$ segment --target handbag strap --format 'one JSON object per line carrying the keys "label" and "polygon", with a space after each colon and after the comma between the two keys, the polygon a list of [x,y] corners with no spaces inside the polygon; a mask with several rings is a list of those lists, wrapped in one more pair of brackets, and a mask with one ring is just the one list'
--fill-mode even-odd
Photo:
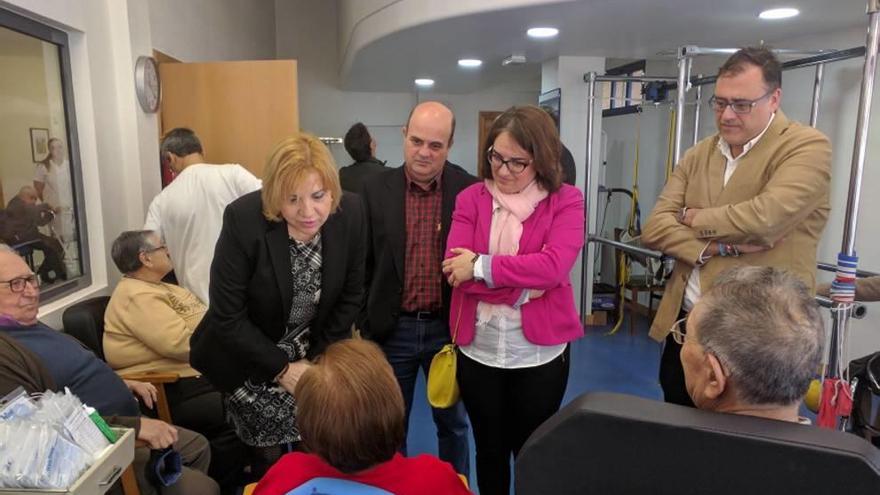
{"label": "handbag strap", "polygon": [[456,345],[457,334],[459,329],[461,314],[462,308],[462,304],[459,304],[458,309],[458,311],[453,332],[453,334],[451,342],[453,345]]}

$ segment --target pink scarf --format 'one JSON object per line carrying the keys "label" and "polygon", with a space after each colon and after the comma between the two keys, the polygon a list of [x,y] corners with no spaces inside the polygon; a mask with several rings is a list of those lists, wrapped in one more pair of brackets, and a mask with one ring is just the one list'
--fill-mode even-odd
{"label": "pink scarf", "polygon": [[518,193],[508,194],[500,192],[492,180],[487,179],[484,184],[498,206],[494,210],[491,225],[489,243],[489,254],[514,255],[518,252],[523,229],[522,224],[534,211],[539,203],[549,195],[538,185],[537,181],[533,181]]}
{"label": "pink scarf", "polygon": [[[495,204],[491,221],[489,244],[489,254],[514,255],[518,253],[519,245],[523,230],[522,223],[533,213],[537,206],[549,194],[534,181],[518,193],[508,194],[500,192],[492,180],[487,179],[484,184],[492,196]],[[493,316],[505,317],[509,320],[519,318],[520,311],[509,306],[479,302],[477,308],[477,324],[483,324],[488,323]],[[539,297],[543,292],[530,291],[530,297]]]}

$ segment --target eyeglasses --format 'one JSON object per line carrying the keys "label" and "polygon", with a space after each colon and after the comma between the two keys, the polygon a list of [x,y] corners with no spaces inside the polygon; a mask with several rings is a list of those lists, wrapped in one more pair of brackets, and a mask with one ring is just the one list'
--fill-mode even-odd
{"label": "eyeglasses", "polygon": [[517,175],[523,172],[531,163],[533,159],[516,158],[512,158],[505,160],[500,154],[495,151],[493,147],[488,148],[488,161],[495,169],[499,169],[503,166],[507,166],[507,167],[511,174]]}
{"label": "eyeglasses", "polygon": [[675,342],[680,345],[684,345],[686,338],[686,332],[681,328],[686,328],[684,324],[687,320],[687,316],[674,322],[670,330],[670,334],[671,333]]}
{"label": "eyeglasses", "polygon": [[27,284],[30,284],[35,289],[40,287],[40,280],[36,275],[32,274],[24,277],[19,277],[6,281],[0,281],[0,283],[8,285],[12,293],[22,293],[26,288]]}
{"label": "eyeglasses", "polygon": [[148,249],[141,250],[140,252],[146,254],[147,254],[160,250],[166,250],[167,252],[167,245],[163,244],[156,247]]}
{"label": "eyeglasses", "polygon": [[720,113],[725,111],[729,105],[736,114],[749,114],[759,101],[768,97],[774,93],[775,88],[766,93],[762,96],[754,100],[738,99],[731,101],[714,96],[710,97],[709,102],[714,111]]}

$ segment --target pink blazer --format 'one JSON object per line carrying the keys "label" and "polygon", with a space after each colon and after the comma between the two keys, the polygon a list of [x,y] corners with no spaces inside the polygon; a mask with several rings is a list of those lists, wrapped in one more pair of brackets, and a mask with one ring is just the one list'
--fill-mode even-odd
{"label": "pink blazer", "polygon": [[[452,291],[450,315],[450,331],[458,345],[468,345],[474,339],[477,301],[515,306],[526,289],[545,290],[543,295],[521,306],[523,332],[528,341],[540,345],[554,345],[571,341],[583,336],[583,327],[579,320],[569,275],[585,241],[584,228],[584,200],[581,191],[572,186],[563,185],[560,190],[541,201],[535,211],[523,224],[523,230],[518,255],[493,255],[491,265],[492,287],[485,282],[472,280],[461,284]],[[479,254],[487,254],[493,206],[492,197],[482,181],[465,189],[457,196],[447,243],[446,258],[452,257],[451,249],[459,247],[467,248]]]}

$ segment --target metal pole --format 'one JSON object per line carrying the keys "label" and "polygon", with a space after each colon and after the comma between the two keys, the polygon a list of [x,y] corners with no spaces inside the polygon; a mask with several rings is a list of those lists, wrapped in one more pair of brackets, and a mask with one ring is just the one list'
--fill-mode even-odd
{"label": "metal pole", "polygon": [[[693,55],[729,55],[734,53],[740,49],[738,48],[716,48],[708,47],[690,46],[688,49],[689,53]],[[823,55],[835,51],[830,49],[808,50],[784,49],[771,49],[772,52],[778,55],[805,56],[810,56]]]}
{"label": "metal pole", "polygon": [[822,88],[824,75],[824,70],[825,64],[821,63],[816,65],[813,92],[812,103],[810,117],[810,125],[815,128],[817,125]]}
{"label": "metal pole", "polygon": [[[858,209],[861,191],[861,183],[866,153],[870,120],[870,107],[873,96],[873,89],[878,50],[878,31],[880,31],[880,0],[869,0],[867,12],[869,16],[869,27],[867,36],[865,57],[857,118],[855,142],[854,146],[848,197],[846,206],[844,228],[841,252],[850,256],[855,255],[855,240],[857,231]],[[848,333],[852,307],[843,303],[835,302],[832,311],[832,330],[829,348],[829,365],[825,375],[834,378],[838,378],[838,358],[841,341]]]}
{"label": "metal pole", "polygon": [[604,238],[597,234],[593,234],[589,236],[589,242],[597,243],[611,246],[618,250],[632,255],[655,259],[662,259],[664,253],[657,251],[637,246],[630,245],[622,242]]}
{"label": "metal pole", "polygon": [[[696,145],[699,140],[699,128],[700,124],[701,110],[702,86],[697,86],[695,89],[695,94],[696,100],[695,104],[694,117],[693,141],[693,145]],[[696,77],[701,78],[703,74],[700,74]]]}
{"label": "metal pole", "polygon": [[[596,80],[600,82],[667,82],[671,83],[677,81],[677,77],[669,76],[640,76],[618,75],[602,75],[596,76]],[[584,81],[588,83],[589,81],[589,73],[584,75]]]}
{"label": "metal pole", "polygon": [[[594,138],[595,126],[594,119],[596,107],[596,72],[590,72],[584,76],[588,83],[588,96],[589,94],[587,121],[587,134],[584,187],[585,209],[585,235],[592,231],[589,206],[590,202],[590,187],[592,179],[592,171],[594,159]],[[592,277],[588,271],[589,251],[589,244],[585,241],[582,248],[582,263],[580,305],[581,312],[580,317],[583,325],[587,315],[591,313],[591,306],[588,306],[587,295],[587,284],[591,283]]]}
{"label": "metal pole", "polygon": [[692,59],[688,53],[688,47],[681,47],[679,50],[679,60],[678,58],[679,70],[676,98],[677,107],[676,112],[673,149],[674,164],[677,165],[681,155],[681,149],[683,122],[683,116],[685,105],[685,100],[688,88],[690,70]]}

